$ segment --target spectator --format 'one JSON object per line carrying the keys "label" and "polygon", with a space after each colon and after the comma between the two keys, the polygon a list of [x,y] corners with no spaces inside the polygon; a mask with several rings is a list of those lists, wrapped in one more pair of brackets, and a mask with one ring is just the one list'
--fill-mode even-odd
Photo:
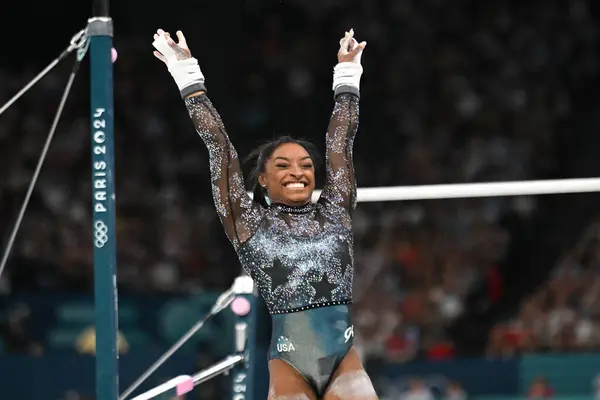
{"label": "spectator", "polygon": [[552,398],[554,394],[552,389],[544,377],[536,377],[532,382],[529,389],[528,394],[528,399],[545,399]]}
{"label": "spectator", "polygon": [[467,394],[462,387],[461,382],[453,381],[448,384],[444,397],[445,400],[467,400],[468,397]]}
{"label": "spectator", "polygon": [[409,382],[409,386],[405,393],[402,394],[400,398],[402,400],[434,400],[434,396],[421,379],[415,378]]}

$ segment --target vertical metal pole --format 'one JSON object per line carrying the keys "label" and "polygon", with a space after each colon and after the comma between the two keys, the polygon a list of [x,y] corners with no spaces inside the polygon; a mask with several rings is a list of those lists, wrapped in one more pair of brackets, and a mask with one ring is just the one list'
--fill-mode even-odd
{"label": "vertical metal pole", "polygon": [[234,349],[236,353],[242,353],[245,357],[245,362],[237,365],[232,371],[232,400],[253,400],[254,389],[253,385],[254,379],[256,344],[255,333],[256,335],[256,296],[254,292],[254,284],[252,280],[249,276],[241,276],[236,279],[233,289],[236,296],[231,305],[232,310],[235,316],[235,324]]}
{"label": "vertical metal pole", "polygon": [[113,32],[112,21],[108,15],[108,1],[95,2],[95,13],[100,16],[91,18],[88,22],[87,32],[90,42],[91,86],[92,191],[93,211],[95,329],[96,333],[96,400],[117,400],[119,396],[118,379],[118,306],[116,280],[116,249],[114,167],[114,110],[112,66],[112,40]]}

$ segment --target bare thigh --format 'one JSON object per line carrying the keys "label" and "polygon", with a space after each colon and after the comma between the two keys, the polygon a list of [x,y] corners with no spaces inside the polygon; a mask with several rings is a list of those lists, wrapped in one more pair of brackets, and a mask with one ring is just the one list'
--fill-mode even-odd
{"label": "bare thigh", "polygon": [[292,367],[285,361],[277,359],[269,360],[270,385],[269,388],[268,400],[318,400],[308,382]]}
{"label": "bare thigh", "polygon": [[356,350],[352,347],[336,370],[322,400],[378,400],[378,397],[373,387],[373,385],[364,368]]}

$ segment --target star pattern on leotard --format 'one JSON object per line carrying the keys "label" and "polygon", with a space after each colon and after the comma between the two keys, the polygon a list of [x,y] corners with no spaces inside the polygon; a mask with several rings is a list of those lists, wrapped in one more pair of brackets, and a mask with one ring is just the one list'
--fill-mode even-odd
{"label": "star pattern on leotard", "polygon": [[266,274],[270,277],[271,283],[271,292],[274,293],[279,287],[284,285],[288,283],[289,275],[289,269],[284,266],[278,258],[276,258],[273,263],[272,267],[264,270]]}
{"label": "star pattern on leotard", "polygon": [[348,263],[343,263],[341,269],[341,275],[342,277],[345,276],[350,266]]}
{"label": "star pattern on leotard", "polygon": [[325,272],[322,277],[319,281],[312,282],[308,283],[315,289],[315,294],[313,297],[314,299],[318,299],[323,297],[330,298],[332,292],[338,285],[334,283],[330,283],[329,278]]}

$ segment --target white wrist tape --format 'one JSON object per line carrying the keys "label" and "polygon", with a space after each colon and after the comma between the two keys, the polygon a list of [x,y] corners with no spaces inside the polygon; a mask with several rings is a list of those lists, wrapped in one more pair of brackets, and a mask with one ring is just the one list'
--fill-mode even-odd
{"label": "white wrist tape", "polygon": [[182,60],[178,60],[176,51],[169,46],[165,37],[161,35],[153,43],[153,45],[165,58],[168,69],[175,81],[180,91],[194,84],[204,84],[205,78],[200,69],[197,59],[193,58]]}
{"label": "white wrist tape", "polygon": [[341,86],[351,86],[360,89],[360,80],[363,72],[363,68],[360,64],[353,62],[343,62],[337,64],[334,69],[333,88],[334,91]]}
{"label": "white wrist tape", "polygon": [[180,91],[182,91],[186,88],[194,84],[204,84],[205,78],[200,69],[198,62],[194,57],[189,59],[173,62],[168,68]]}

